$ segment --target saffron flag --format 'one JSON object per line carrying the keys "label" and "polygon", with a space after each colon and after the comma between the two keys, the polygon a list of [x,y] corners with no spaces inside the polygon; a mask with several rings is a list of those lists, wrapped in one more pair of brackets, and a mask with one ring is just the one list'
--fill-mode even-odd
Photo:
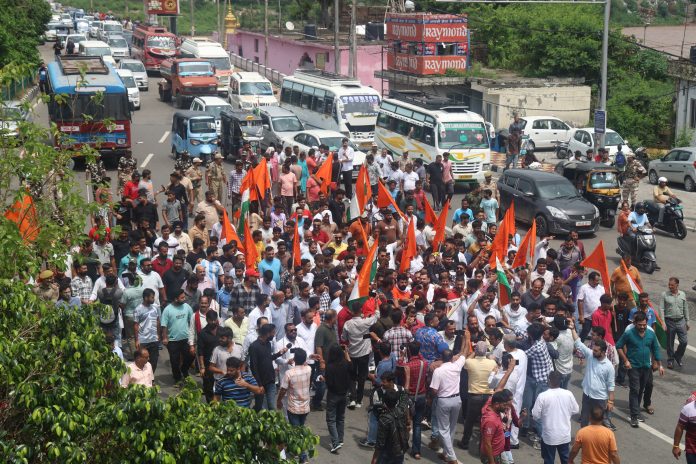
{"label": "saffron flag", "polygon": [[403,274],[409,270],[412,259],[417,256],[417,251],[415,231],[415,220],[410,220],[408,227],[406,237],[403,244],[401,260],[399,271]]}
{"label": "saffron flag", "polygon": [[247,269],[256,269],[257,263],[258,254],[249,226],[248,222],[244,222],[244,247],[246,251],[245,254],[245,262]]}
{"label": "saffron flag", "polygon": [[450,204],[449,199],[443,207],[435,225],[435,235],[433,239],[432,246],[432,251],[438,251],[441,244],[444,240],[445,229],[446,225],[447,217],[449,210]]}
{"label": "saffron flag", "polygon": [[251,198],[254,199],[264,199],[267,191],[271,188],[270,178],[266,159],[267,158],[263,157],[260,162],[253,170],[253,176],[255,189],[253,189],[258,191],[258,198]]}
{"label": "saffron flag", "polygon": [[330,184],[332,181],[332,177],[333,153],[330,153],[326,160],[325,160],[317,170],[315,174],[316,178],[320,180],[320,190],[327,195]]}
{"label": "saffron flag", "polygon": [[505,214],[504,218],[506,229],[507,235],[511,235],[514,236],[516,232],[515,213],[514,201],[511,202]]}
{"label": "saffron flag", "polygon": [[8,208],[5,213],[5,218],[15,223],[18,227],[22,239],[26,242],[32,242],[37,239],[40,230],[36,210],[34,206],[33,201],[30,195],[24,194],[21,199],[16,201],[13,205]]}
{"label": "saffron flag", "polygon": [[367,252],[369,246],[368,242],[368,238],[364,228],[362,224],[362,222],[358,221],[358,223],[360,230],[360,237],[362,241],[363,244],[362,249],[366,250]]}
{"label": "saffron flag", "polygon": [[[489,260],[489,265],[492,269],[496,264],[496,259],[502,259],[504,260],[507,254],[508,242],[508,226],[510,221],[509,216],[514,214],[514,209],[508,208],[503,219],[499,224],[498,230],[491,246],[491,254]],[[513,217],[513,223],[514,221],[514,216]]]}
{"label": "saffron flag", "polygon": [[499,307],[505,306],[510,303],[511,293],[511,288],[504,268],[499,259],[496,256],[496,271],[497,279],[499,286]]}
{"label": "saffron flag", "polygon": [[535,239],[536,235],[536,221],[533,221],[531,228],[527,232],[518,249],[514,260],[512,264],[512,268],[514,269],[518,267],[523,266],[528,262],[528,258],[531,258],[534,252],[534,249],[531,242]]}
{"label": "saffron flag", "polygon": [[424,206],[425,210],[425,216],[424,216],[426,225],[427,224],[432,224],[434,225],[437,221],[437,216],[429,202],[428,201],[426,196],[425,198]]}
{"label": "saffron flag", "polygon": [[581,265],[598,271],[601,275],[602,283],[607,294],[611,295],[610,285],[610,281],[606,257],[602,240],[600,240],[598,244],[589,256],[586,257],[581,263]]}
{"label": "saffron flag", "polygon": [[357,202],[359,209],[361,215],[365,208],[365,207],[368,202],[372,197],[372,191],[367,170],[366,164],[364,162],[360,169],[356,182],[355,189],[355,193],[354,197],[357,197]]}
{"label": "saffron flag", "polygon": [[378,183],[378,187],[377,206],[380,208],[393,207],[394,211],[404,220],[407,219],[397,205],[394,200],[391,194],[384,185],[382,179]]}
{"label": "saffron flag", "polygon": [[292,250],[293,258],[293,267],[300,266],[301,264],[300,238],[299,237],[299,225],[296,221],[293,239],[293,252]]}
{"label": "saffron flag", "polygon": [[377,262],[376,258],[377,254],[378,243],[376,240],[369,251],[366,259],[361,267],[350,295],[347,302],[352,305],[355,302],[363,302],[368,298],[370,289],[370,283],[374,280],[377,268]]}
{"label": "saffron flag", "polygon": [[243,254],[244,250],[244,245],[240,239],[234,228],[231,224],[226,210],[223,209],[223,222],[221,234],[220,239],[220,244],[223,245],[228,244],[226,243],[236,242],[238,248]]}
{"label": "saffron flag", "polygon": [[[654,328],[656,337],[659,343],[663,349],[667,349],[667,336],[665,326],[658,313],[658,311],[654,311],[656,318],[656,323]],[[639,296],[643,291],[631,276],[622,258],[621,263],[632,292],[634,301],[639,302]]]}

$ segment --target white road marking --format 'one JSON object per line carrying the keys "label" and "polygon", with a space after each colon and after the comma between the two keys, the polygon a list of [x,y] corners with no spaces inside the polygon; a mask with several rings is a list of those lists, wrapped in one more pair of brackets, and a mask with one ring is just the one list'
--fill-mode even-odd
{"label": "white road marking", "polygon": [[154,155],[155,154],[151,153],[147,155],[147,156],[143,162],[140,166],[140,168],[144,168],[147,165]]}
{"label": "white road marking", "polygon": [[170,131],[165,131],[163,135],[159,140],[158,143],[162,144],[166,140],[170,133]]}
{"label": "white road marking", "polygon": [[690,345],[687,345],[686,348],[688,350],[693,351],[691,352],[696,352],[696,348]]}
{"label": "white road marking", "polygon": [[[673,444],[673,438],[666,435],[652,427],[643,422],[639,422],[639,428],[643,429],[658,438],[662,440],[671,445]],[[680,445],[682,451],[684,448],[684,444]]]}

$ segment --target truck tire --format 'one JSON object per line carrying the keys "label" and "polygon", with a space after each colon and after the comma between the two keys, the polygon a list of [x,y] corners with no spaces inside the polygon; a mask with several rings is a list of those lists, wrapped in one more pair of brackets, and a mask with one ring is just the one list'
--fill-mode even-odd
{"label": "truck tire", "polygon": [[171,90],[169,89],[164,89],[160,86],[159,88],[160,100],[167,103],[171,101]]}

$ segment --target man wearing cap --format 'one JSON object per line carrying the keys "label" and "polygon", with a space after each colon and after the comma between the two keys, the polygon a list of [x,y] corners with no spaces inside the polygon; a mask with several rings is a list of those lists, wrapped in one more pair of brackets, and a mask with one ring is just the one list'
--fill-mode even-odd
{"label": "man wearing cap", "polygon": [[214,157],[214,162],[210,165],[208,167],[206,171],[206,182],[208,186],[208,189],[214,193],[216,198],[221,200],[225,198],[223,195],[223,187],[227,182],[227,180],[222,163],[223,155],[217,152]]}
{"label": "man wearing cap", "polygon": [[57,302],[59,295],[59,287],[54,281],[54,273],[50,270],[44,270],[39,275],[37,285],[33,288],[33,292],[41,299],[46,301]]}
{"label": "man wearing cap", "polygon": [[200,168],[202,163],[201,159],[197,157],[192,159],[192,164],[185,172],[185,176],[191,181],[192,187],[192,193],[189,199],[192,206],[198,203],[200,198],[200,193],[203,176]]}
{"label": "man wearing cap", "polygon": [[653,188],[653,199],[655,203],[659,208],[658,224],[662,224],[664,215],[664,207],[669,199],[678,199],[667,185],[667,178],[661,176],[658,180],[658,185]]}
{"label": "man wearing cap", "polygon": [[622,200],[630,200],[632,208],[634,206],[637,200],[637,192],[640,180],[646,174],[646,170],[639,161],[635,159],[635,155],[632,153],[628,153],[627,158],[627,163],[624,180],[622,187]]}
{"label": "man wearing cap", "polygon": [[484,171],[484,182],[480,186],[481,191],[487,190],[491,190],[492,194],[492,198],[497,199],[495,200],[500,201],[499,194],[497,186],[497,182],[492,179],[492,171]]}
{"label": "man wearing cap", "polygon": [[235,169],[230,172],[228,179],[228,196],[230,200],[230,205],[231,211],[234,211],[241,207],[241,196],[240,191],[242,182],[247,173],[243,168],[243,164],[242,160],[237,160],[235,163]]}

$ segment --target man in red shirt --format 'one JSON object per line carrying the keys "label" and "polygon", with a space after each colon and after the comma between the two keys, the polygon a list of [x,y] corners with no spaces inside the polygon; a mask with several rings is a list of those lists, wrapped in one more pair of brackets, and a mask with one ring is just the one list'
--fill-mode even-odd
{"label": "man in red shirt", "polygon": [[168,258],[169,244],[165,241],[161,241],[157,247],[159,253],[156,257],[152,259],[152,266],[153,270],[163,277],[165,272],[170,269],[173,265],[173,261]]}
{"label": "man in red shirt", "polygon": [[495,464],[501,462],[501,456],[505,449],[505,433],[503,423],[501,419],[501,413],[509,406],[508,395],[503,391],[498,391],[493,394],[489,404],[482,410],[481,427],[481,439],[480,452],[482,463]]}
{"label": "man in red shirt", "polygon": [[330,239],[327,233],[321,229],[321,221],[317,219],[313,220],[312,235],[312,239],[318,243],[323,247],[327,243],[328,243]]}
{"label": "man in red shirt", "polygon": [[600,297],[600,306],[592,315],[592,327],[598,326],[604,328],[606,332],[605,338],[606,342],[612,345],[615,345],[612,326],[613,316],[613,307],[612,305],[613,301],[611,295],[605,294]]}
{"label": "man in red shirt", "polygon": [[125,196],[132,201],[135,201],[138,197],[140,177],[140,173],[136,171],[131,176],[131,180],[127,182],[124,187],[123,194]]}

